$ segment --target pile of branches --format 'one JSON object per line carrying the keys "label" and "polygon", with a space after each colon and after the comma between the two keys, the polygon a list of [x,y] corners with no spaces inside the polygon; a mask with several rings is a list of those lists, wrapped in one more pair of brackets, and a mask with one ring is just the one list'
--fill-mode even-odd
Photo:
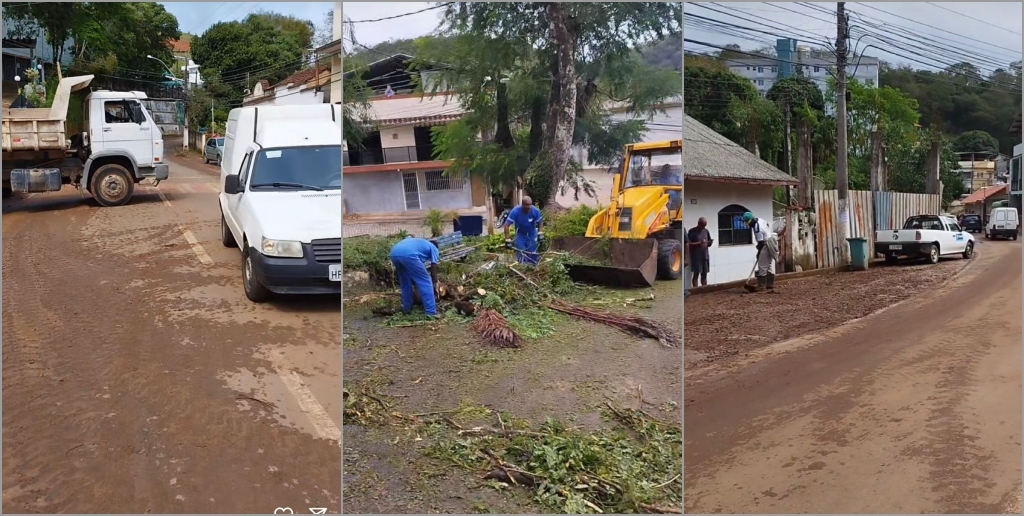
{"label": "pile of branches", "polygon": [[607,325],[616,328],[629,334],[643,338],[652,338],[657,340],[662,344],[669,347],[678,347],[681,341],[681,337],[661,323],[653,320],[638,316],[605,313],[569,304],[562,300],[557,299],[546,305],[551,309],[575,317]]}
{"label": "pile of branches", "polygon": [[494,309],[486,308],[479,312],[472,325],[472,329],[477,332],[487,341],[500,347],[507,348],[517,348],[521,347],[521,340],[519,336],[509,325],[508,320]]}

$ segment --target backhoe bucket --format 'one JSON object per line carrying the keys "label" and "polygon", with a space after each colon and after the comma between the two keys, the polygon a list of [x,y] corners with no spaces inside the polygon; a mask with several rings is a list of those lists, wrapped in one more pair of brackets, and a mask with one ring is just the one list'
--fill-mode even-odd
{"label": "backhoe bucket", "polygon": [[654,285],[657,272],[657,239],[612,239],[606,240],[584,237],[562,237],[552,240],[551,251],[565,252],[592,262],[594,264],[574,264],[567,266],[569,276],[575,282],[619,288],[640,287],[650,287]]}

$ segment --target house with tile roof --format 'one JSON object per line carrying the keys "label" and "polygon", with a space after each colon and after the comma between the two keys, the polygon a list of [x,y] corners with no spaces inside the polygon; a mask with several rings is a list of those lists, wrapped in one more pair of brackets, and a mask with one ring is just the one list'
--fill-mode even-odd
{"label": "house with tile roof", "polygon": [[352,216],[387,214],[410,216],[436,209],[467,214],[486,214],[487,189],[483,179],[466,173],[461,175],[446,173],[450,161],[436,159],[436,150],[431,139],[432,129],[460,119],[467,113],[456,96],[449,93],[416,93],[415,84],[430,83],[430,70],[409,70],[410,56],[399,54],[370,63],[362,69],[360,77],[373,92],[366,114],[371,123],[365,139],[360,142],[346,142],[343,154],[343,170],[345,177],[345,213]]}
{"label": "house with tile roof", "polygon": [[684,201],[683,210],[683,223],[685,228],[693,228],[701,216],[707,220],[707,228],[714,240],[710,249],[710,267],[708,284],[716,284],[745,279],[751,270],[756,254],[752,231],[742,223],[742,215],[748,211],[768,221],[773,221],[774,188],[797,185],[795,178],[769,164],[750,152],[684,113],[682,126],[683,144]]}
{"label": "house with tile roof", "polygon": [[329,102],[328,97],[331,85],[331,68],[327,63],[319,64],[303,69],[272,85],[267,80],[260,80],[243,99],[243,106],[274,105],[300,105],[317,104]]}

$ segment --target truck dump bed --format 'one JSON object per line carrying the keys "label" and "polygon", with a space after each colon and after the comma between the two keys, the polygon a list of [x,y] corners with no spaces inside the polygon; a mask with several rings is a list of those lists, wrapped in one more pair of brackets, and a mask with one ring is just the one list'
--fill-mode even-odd
{"label": "truck dump bed", "polygon": [[60,82],[51,108],[4,108],[2,112],[2,152],[24,151],[65,150],[69,147],[65,124],[71,94],[86,87],[94,79],[92,75],[63,78]]}

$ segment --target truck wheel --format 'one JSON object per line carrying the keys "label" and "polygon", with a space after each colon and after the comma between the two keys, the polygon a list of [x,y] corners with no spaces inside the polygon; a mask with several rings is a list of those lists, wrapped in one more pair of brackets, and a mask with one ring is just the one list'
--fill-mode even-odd
{"label": "truck wheel", "polygon": [[658,260],[657,275],[658,279],[667,280],[674,280],[681,277],[683,266],[683,254],[681,242],[669,239],[658,240]]}
{"label": "truck wheel", "polygon": [[931,244],[928,249],[927,260],[930,264],[935,264],[939,263],[940,256],[939,247],[935,244]]}
{"label": "truck wheel", "polygon": [[974,244],[972,243],[968,243],[962,255],[964,259],[969,259],[973,257],[973,250]]}
{"label": "truck wheel", "polygon": [[264,287],[259,281],[255,274],[248,246],[243,251],[243,287],[247,298],[251,301],[257,303],[262,303],[268,300],[271,296],[271,292]]}
{"label": "truck wheel", "polygon": [[118,164],[108,164],[100,167],[95,173],[91,181],[90,190],[93,196],[100,205],[106,207],[112,207],[124,205],[129,201],[133,193],[134,183],[127,169]]}
{"label": "truck wheel", "polygon": [[225,247],[230,248],[237,247],[237,243],[235,240],[233,235],[230,230],[226,224],[226,220],[224,215],[222,211],[222,214],[220,224],[222,243]]}

